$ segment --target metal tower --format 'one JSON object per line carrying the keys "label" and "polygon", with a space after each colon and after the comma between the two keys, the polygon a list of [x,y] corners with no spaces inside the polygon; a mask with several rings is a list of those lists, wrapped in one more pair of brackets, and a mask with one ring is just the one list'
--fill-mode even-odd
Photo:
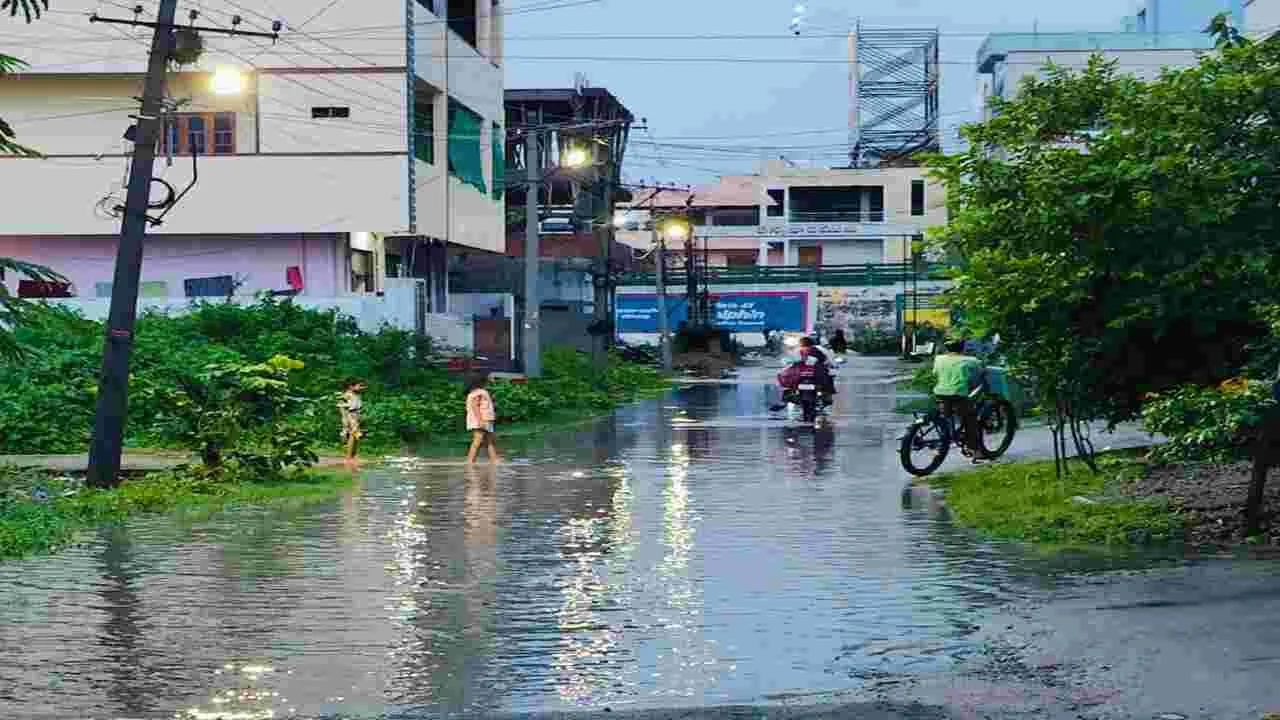
{"label": "metal tower", "polygon": [[921,151],[936,151],[940,149],[939,106],[939,30],[934,29],[866,28],[859,22],[850,37],[850,159],[852,167],[866,167],[886,163],[900,162]]}

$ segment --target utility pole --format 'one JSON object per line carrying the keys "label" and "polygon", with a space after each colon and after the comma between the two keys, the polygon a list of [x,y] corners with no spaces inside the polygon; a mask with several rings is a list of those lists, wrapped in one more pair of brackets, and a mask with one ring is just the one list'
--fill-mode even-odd
{"label": "utility pole", "polygon": [[[95,414],[94,429],[89,455],[88,483],[96,487],[112,487],[118,483],[128,401],[128,388],[145,233],[148,225],[159,225],[162,220],[148,216],[156,146],[165,97],[166,71],[177,42],[175,21],[177,0],[160,0],[156,22],[105,18],[93,13],[88,22],[153,28],[153,36],[139,115],[133,116],[137,120],[126,201],[123,211]],[[271,33],[196,26],[197,11],[192,11],[189,31],[277,39],[283,21],[273,21]],[[164,212],[172,207],[172,199]]]}
{"label": "utility pole", "polygon": [[665,254],[664,239],[659,231],[658,222],[653,222],[653,241],[655,250],[656,272],[657,309],[662,365],[664,372],[670,373],[673,369],[672,347],[666,301],[665,272]]}
{"label": "utility pole", "polygon": [[140,113],[137,117],[137,130],[114,276],[92,442],[89,455],[88,480],[93,487],[113,487],[118,481],[128,400],[128,387],[145,231],[149,221],[147,216],[162,103],[165,93],[166,69],[175,44],[175,20],[177,0],[161,0],[153,36]]}
{"label": "utility pole", "polygon": [[525,146],[525,160],[527,185],[526,194],[524,290],[524,322],[523,326],[524,370],[526,377],[533,378],[540,377],[542,373],[540,337],[540,284],[539,187],[542,183],[539,145],[541,130],[531,128],[527,132]]}

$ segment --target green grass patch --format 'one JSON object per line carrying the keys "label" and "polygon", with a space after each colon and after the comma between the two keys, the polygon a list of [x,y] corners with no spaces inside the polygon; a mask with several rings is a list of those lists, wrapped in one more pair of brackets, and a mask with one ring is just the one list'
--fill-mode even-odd
{"label": "green grass patch", "polygon": [[1147,471],[1147,466],[1134,451],[1099,455],[1100,472],[1095,475],[1081,462],[1071,461],[1069,476],[1056,478],[1053,461],[997,465],[931,478],[930,484],[947,490],[947,505],[958,522],[991,537],[1028,542],[1055,548],[1086,548],[1092,546],[1130,546],[1163,544],[1182,538],[1187,522],[1167,501],[1125,497],[1120,490],[1129,481]]}
{"label": "green grass patch", "polygon": [[230,505],[249,504],[301,503],[331,498],[352,485],[355,478],[348,474],[320,471],[300,473],[286,481],[269,483],[235,482],[205,478],[187,469],[137,474],[113,489],[103,490],[86,487],[80,478],[41,470],[0,467],[0,559],[54,552],[69,543],[78,531],[101,524],[118,522],[135,515],[179,510],[210,513]]}

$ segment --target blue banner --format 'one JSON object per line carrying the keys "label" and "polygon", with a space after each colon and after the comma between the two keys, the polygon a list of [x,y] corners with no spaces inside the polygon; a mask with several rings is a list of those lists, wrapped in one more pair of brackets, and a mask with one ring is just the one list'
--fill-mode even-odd
{"label": "blue banner", "polygon": [[[735,332],[760,332],[766,329],[794,332],[805,332],[807,322],[808,292],[744,292],[740,293],[712,293],[713,326]],[[657,295],[653,294],[619,294],[616,299],[616,326],[619,333],[658,333]],[[668,295],[667,300],[667,311],[670,329],[674,332],[688,317],[688,306],[684,296]]]}

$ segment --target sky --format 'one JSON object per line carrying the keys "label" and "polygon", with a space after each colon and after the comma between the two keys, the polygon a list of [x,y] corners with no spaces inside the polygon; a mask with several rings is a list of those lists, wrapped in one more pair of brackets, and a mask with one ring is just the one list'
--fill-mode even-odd
{"label": "sky", "polygon": [[[975,54],[987,32],[1120,30],[1122,17],[1132,12],[1131,0],[804,0],[805,20],[799,38],[789,34],[795,0],[506,0],[506,87],[572,87],[576,73],[585,73],[590,85],[607,88],[647,125],[647,130],[633,130],[625,167],[627,179],[689,184],[712,182],[717,175],[751,173],[763,155],[778,156],[763,145],[785,145],[788,159],[837,166],[847,160],[848,114],[848,42],[843,36],[858,19],[872,27],[938,27],[941,32],[941,107],[945,138],[954,138],[956,125],[974,117],[976,100]],[[734,58],[753,62],[667,62],[678,58]],[[747,39],[672,38],[672,36],[747,35]]]}

